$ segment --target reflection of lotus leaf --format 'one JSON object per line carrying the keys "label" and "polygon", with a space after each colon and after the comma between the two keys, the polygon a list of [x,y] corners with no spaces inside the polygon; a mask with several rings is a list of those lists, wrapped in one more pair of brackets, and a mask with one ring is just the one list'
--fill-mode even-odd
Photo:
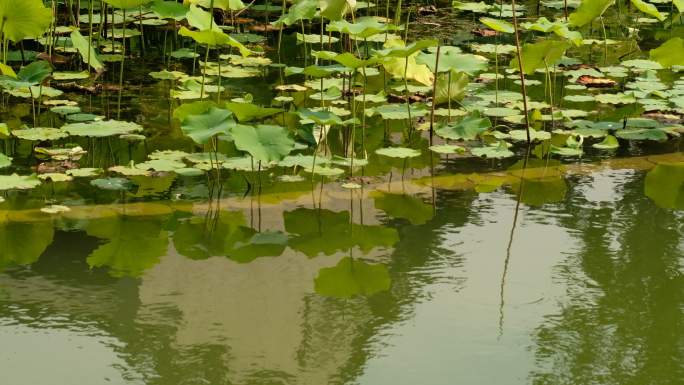
{"label": "reflection of lotus leaf", "polygon": [[678,162],[676,163],[662,163],[655,166],[647,175],[645,181],[645,194],[655,202],[660,207],[671,209],[684,210],[684,162]]}
{"label": "reflection of lotus leaf", "polygon": [[405,194],[397,194],[381,192],[377,192],[372,194],[375,203],[375,207],[387,213],[390,217],[406,219],[414,225],[424,224],[433,217],[433,210],[432,206],[425,203],[419,198],[410,196]]}
{"label": "reflection of lotus leaf", "polygon": [[267,232],[259,233],[255,230],[247,226],[243,213],[239,211],[224,211],[219,214],[218,218],[206,217],[194,217],[180,224],[173,235],[174,246],[179,253],[189,258],[197,260],[206,259],[213,256],[224,256],[241,263],[247,263],[259,257],[276,256],[282,254],[287,243],[287,236],[279,232]]}
{"label": "reflection of lotus leaf", "polygon": [[336,212],[328,210],[321,210],[301,208],[284,213],[285,228],[289,233],[295,235],[290,238],[289,247],[302,252],[309,257],[314,257],[321,253],[331,255],[340,250],[346,250],[357,245],[363,252],[368,252],[376,247],[390,247],[399,241],[397,230],[380,226],[362,225],[351,223],[349,212]]}
{"label": "reflection of lotus leaf", "polygon": [[87,235],[109,240],[95,250],[87,257],[87,263],[92,267],[109,267],[111,275],[116,277],[129,276],[135,277],[140,275],[147,269],[157,264],[162,256],[166,254],[168,242],[168,233],[162,230],[162,222],[159,218],[141,219],[115,216],[91,221],[86,228]]}
{"label": "reflection of lotus leaf", "polygon": [[0,225],[0,268],[14,264],[24,265],[36,262],[41,255],[45,250],[53,241],[54,231],[52,223],[48,222],[29,223],[9,222],[4,224]]}
{"label": "reflection of lotus leaf", "polygon": [[391,284],[391,280],[386,266],[381,264],[373,265],[347,257],[341,260],[335,267],[321,269],[318,275],[315,279],[315,291],[321,295],[342,298],[350,298],[356,295],[371,295],[379,292],[388,290]]}

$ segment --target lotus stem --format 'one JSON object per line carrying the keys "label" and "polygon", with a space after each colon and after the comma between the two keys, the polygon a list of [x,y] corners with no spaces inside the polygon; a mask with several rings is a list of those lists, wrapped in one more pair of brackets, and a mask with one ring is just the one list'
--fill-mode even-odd
{"label": "lotus stem", "polygon": [[[431,146],[433,142],[434,113],[437,97],[437,92],[439,60],[440,56],[441,45],[438,44],[436,52],[436,58],[434,74],[433,89],[433,98],[431,106],[430,120],[429,143]],[[450,92],[447,96],[449,100],[451,97]]]}
{"label": "lotus stem", "polygon": [[519,34],[519,28],[517,20],[516,9],[516,1],[512,0],[512,9],[514,29],[516,47],[517,59],[519,67],[519,71],[521,83],[523,99],[523,103],[525,118],[525,124],[527,141],[528,145],[531,143],[530,130],[529,117],[526,88],[525,81],[525,76],[522,57]]}

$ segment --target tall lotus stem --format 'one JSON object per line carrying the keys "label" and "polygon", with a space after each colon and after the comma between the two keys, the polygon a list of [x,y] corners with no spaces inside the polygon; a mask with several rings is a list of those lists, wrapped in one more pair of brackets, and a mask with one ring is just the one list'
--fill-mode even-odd
{"label": "tall lotus stem", "polygon": [[528,145],[531,143],[530,130],[529,117],[527,99],[524,70],[520,44],[519,31],[516,12],[516,1],[512,0],[512,5],[513,21],[515,33],[515,38],[517,58],[521,83],[523,99],[523,103],[525,118],[526,137]]}
{"label": "tall lotus stem", "polygon": [[118,99],[118,104],[117,119],[121,118],[120,117],[121,111],[121,105],[123,85],[123,79],[125,62],[126,48],[126,22],[125,24],[126,16],[126,10],[124,7],[123,12],[123,18],[124,22],[122,30],[123,30],[122,45],[122,58],[120,66],[119,92]]}
{"label": "tall lotus stem", "polygon": [[[204,91],[205,85],[206,71],[208,64],[208,62],[210,47],[208,43],[205,56],[204,66],[202,72],[202,78],[200,95],[200,99],[204,99]],[[214,15],[213,17],[214,4],[214,0],[211,0],[210,5],[210,25],[209,30],[213,29]],[[219,78],[221,75],[219,69]]]}
{"label": "tall lotus stem", "polygon": [[[433,141],[434,114],[436,102],[437,92],[436,94],[437,89],[438,79],[438,69],[440,54],[441,45],[438,44],[436,54],[436,58],[434,74],[433,89],[433,98],[431,106],[430,121],[430,131],[429,136],[429,142],[431,146]],[[450,100],[451,96],[452,95],[448,94],[447,96]]]}

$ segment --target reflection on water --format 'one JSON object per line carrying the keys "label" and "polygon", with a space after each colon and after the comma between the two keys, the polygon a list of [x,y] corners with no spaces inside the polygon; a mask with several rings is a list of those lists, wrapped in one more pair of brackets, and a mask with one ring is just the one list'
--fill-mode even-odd
{"label": "reflection on water", "polygon": [[81,206],[54,219],[28,208],[0,211],[0,364],[5,382],[12,385],[67,383],[160,384],[436,384],[680,384],[684,374],[684,287],[682,262],[684,254],[681,163],[663,162],[656,166],[584,170],[531,162],[524,171],[516,164],[506,173],[448,175],[388,183],[350,192],[330,183],[315,194],[286,190],[207,203],[168,202]]}

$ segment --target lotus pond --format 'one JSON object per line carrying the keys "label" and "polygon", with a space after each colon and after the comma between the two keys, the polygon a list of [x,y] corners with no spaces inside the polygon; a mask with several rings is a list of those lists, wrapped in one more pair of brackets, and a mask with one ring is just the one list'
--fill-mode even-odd
{"label": "lotus pond", "polygon": [[0,0],[0,379],[7,385],[104,384],[351,384],[370,385],[525,384],[678,385],[684,377],[684,155],[681,151],[684,113],[684,1],[602,0],[448,2],[323,0],[268,1],[212,0]]}

